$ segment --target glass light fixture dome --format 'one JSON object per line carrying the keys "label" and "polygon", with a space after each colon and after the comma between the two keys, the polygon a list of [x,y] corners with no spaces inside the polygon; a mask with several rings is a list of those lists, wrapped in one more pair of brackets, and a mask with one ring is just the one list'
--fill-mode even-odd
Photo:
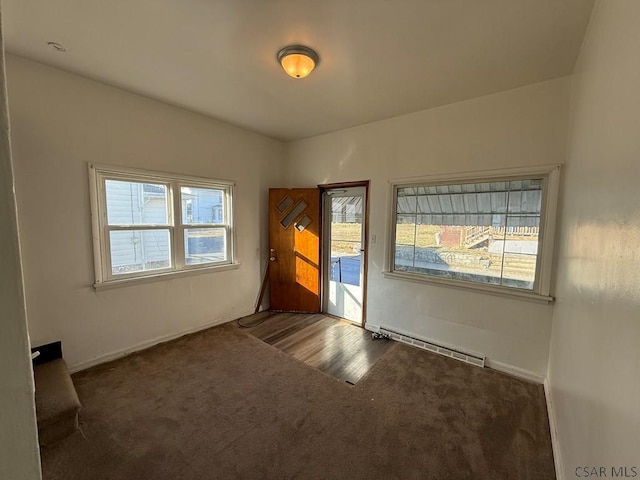
{"label": "glass light fixture dome", "polygon": [[304,78],[310,74],[318,63],[319,59],[318,54],[313,50],[308,47],[300,45],[293,45],[282,48],[278,53],[277,56],[278,61],[286,73],[293,78]]}

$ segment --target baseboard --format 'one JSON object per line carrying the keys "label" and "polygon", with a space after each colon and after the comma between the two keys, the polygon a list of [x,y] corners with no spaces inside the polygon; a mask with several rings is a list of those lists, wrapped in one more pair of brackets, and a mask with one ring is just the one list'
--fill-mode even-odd
{"label": "baseboard", "polygon": [[379,325],[370,325],[369,323],[365,323],[364,329],[371,332],[378,332],[380,328]]}
{"label": "baseboard", "polygon": [[200,331],[235,320],[237,318],[241,318],[253,314],[254,308],[248,308],[246,312],[237,317],[229,318],[224,317],[193,327],[169,334],[150,339],[132,346],[102,355],[83,362],[79,362],[69,366],[70,373],[75,373],[103,363],[109,362],[128,355],[180,337]]}
{"label": "baseboard", "polygon": [[[485,367],[493,369],[529,381],[539,384],[543,384],[546,378],[530,371],[498,361],[486,357],[485,362]],[[451,349],[467,353],[473,355],[484,356],[484,354],[466,349],[437,340],[427,338],[419,337],[422,340]],[[365,324],[365,329],[372,332],[378,332],[382,328],[378,325]],[[399,331],[398,332],[406,335],[413,336],[410,332]]]}
{"label": "baseboard", "polygon": [[556,480],[564,480],[564,474],[562,466],[556,420],[551,393],[551,389],[547,378],[543,382],[544,387],[550,431],[556,475]]}
{"label": "baseboard", "polygon": [[365,329],[372,332],[379,332],[381,328],[393,330],[396,333],[407,336],[426,342],[469,355],[480,357],[485,357],[484,353],[472,350],[431,338],[419,335],[387,325],[372,325],[366,324]]}
{"label": "baseboard", "polygon": [[[542,376],[530,371],[488,358],[484,361],[486,367],[532,382],[543,385],[547,409],[547,413],[550,429],[556,477],[557,480],[564,480],[556,424],[550,387],[546,376]],[[373,332],[377,332],[381,329],[379,325],[374,325],[366,324],[365,329]]]}
{"label": "baseboard", "polygon": [[488,358],[487,358],[485,363],[486,367],[535,383],[540,384],[544,384],[545,380],[545,377],[525,369],[513,366],[509,364]]}

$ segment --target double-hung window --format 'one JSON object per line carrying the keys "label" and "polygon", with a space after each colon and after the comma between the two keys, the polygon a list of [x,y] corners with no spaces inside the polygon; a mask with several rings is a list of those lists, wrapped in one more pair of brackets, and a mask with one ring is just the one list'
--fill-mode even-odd
{"label": "double-hung window", "polygon": [[550,301],[550,282],[559,166],[525,169],[513,169],[470,176],[429,177],[416,181],[392,181],[392,241],[389,256],[389,275],[394,276],[535,298]]}
{"label": "double-hung window", "polygon": [[96,273],[95,286],[114,284],[142,277],[146,278],[188,271],[234,264],[233,246],[232,211],[233,184],[229,182],[97,165],[89,165],[95,269]]}

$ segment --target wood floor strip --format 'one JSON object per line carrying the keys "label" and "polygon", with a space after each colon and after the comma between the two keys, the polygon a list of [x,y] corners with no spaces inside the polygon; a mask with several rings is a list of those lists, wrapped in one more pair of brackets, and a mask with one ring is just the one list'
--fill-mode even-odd
{"label": "wood floor strip", "polygon": [[292,323],[294,314],[290,313],[277,313],[275,314],[271,314],[260,324],[254,327],[250,327],[249,330],[253,335],[262,340],[276,333]]}
{"label": "wood floor strip", "polygon": [[277,331],[265,336],[263,340],[273,346],[281,340],[291,336],[317,322],[321,318],[314,314],[303,314],[292,323],[290,321],[287,323],[282,322],[281,328]]}
{"label": "wood floor strip", "polygon": [[327,328],[331,326],[333,320],[323,317],[314,322],[313,324],[302,330],[294,333],[288,337],[281,340],[273,345],[288,353],[292,353],[303,350],[308,346],[318,342],[318,337],[323,335]]}
{"label": "wood floor strip", "polygon": [[[343,381],[354,384],[363,377],[382,355],[392,347],[395,342],[382,340],[372,340],[370,333],[358,326],[350,322],[321,314],[299,314],[275,312],[268,315],[263,322],[247,329],[249,333],[314,368]],[[251,317],[247,317],[242,323],[251,324]]]}
{"label": "wood floor strip", "polygon": [[320,326],[327,328],[318,328],[313,331],[307,332],[301,332],[306,334],[303,339],[297,341],[289,347],[283,350],[298,359],[316,368],[321,364],[318,360],[319,355],[327,357],[335,354],[334,344],[339,340],[335,338],[341,334],[337,331],[332,319],[324,318]]}

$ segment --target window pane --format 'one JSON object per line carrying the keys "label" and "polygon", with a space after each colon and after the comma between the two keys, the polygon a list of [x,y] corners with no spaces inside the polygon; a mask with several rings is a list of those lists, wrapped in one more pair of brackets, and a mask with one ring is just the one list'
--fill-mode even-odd
{"label": "window pane", "polygon": [[225,191],[220,189],[201,188],[191,187],[181,187],[182,221],[183,225],[196,224],[226,224],[224,206]]}
{"label": "window pane", "polygon": [[502,285],[507,286],[532,289],[535,278],[536,263],[537,257],[540,216],[517,216],[513,215],[508,218],[509,225],[505,228],[503,241],[496,241],[492,247],[496,252],[503,254],[503,274]]}
{"label": "window pane", "polygon": [[414,266],[416,226],[416,215],[407,215],[397,214],[396,218],[395,247],[395,269],[402,270]]}
{"label": "window pane", "polygon": [[169,230],[142,230],[110,231],[110,240],[112,275],[121,275],[130,273],[163,269],[171,267],[170,240]]}
{"label": "window pane", "polygon": [[[542,183],[539,178],[505,182],[486,182],[404,188],[398,189],[398,199],[396,207],[395,269],[414,273],[532,290],[534,285],[542,198]],[[416,215],[409,215],[415,206]]]}
{"label": "window pane", "polygon": [[168,225],[167,190],[167,185],[160,184],[113,180],[105,180],[107,216],[108,225],[121,225],[125,226],[140,225]]}
{"label": "window pane", "polygon": [[290,227],[290,226],[303,211],[307,208],[308,204],[304,200],[300,199],[296,204],[294,208],[280,221],[280,224],[286,229]]}
{"label": "window pane", "polygon": [[276,207],[277,209],[280,213],[284,213],[293,203],[293,201],[289,196],[285,196],[278,204]]}
{"label": "window pane", "polygon": [[396,210],[398,214],[410,214],[416,212],[416,198],[418,197],[408,195],[407,193],[408,189],[402,189],[402,192],[399,188],[397,199],[397,210]]}
{"label": "window pane", "polygon": [[331,205],[330,248],[331,257],[330,262],[330,281],[359,286],[361,273],[363,228],[362,222],[363,206],[363,196],[330,196],[329,200]]}
{"label": "window pane", "polygon": [[223,228],[196,228],[194,229],[185,229],[184,233],[185,255],[185,264],[190,265],[225,261],[227,260],[226,251],[226,230]]}

